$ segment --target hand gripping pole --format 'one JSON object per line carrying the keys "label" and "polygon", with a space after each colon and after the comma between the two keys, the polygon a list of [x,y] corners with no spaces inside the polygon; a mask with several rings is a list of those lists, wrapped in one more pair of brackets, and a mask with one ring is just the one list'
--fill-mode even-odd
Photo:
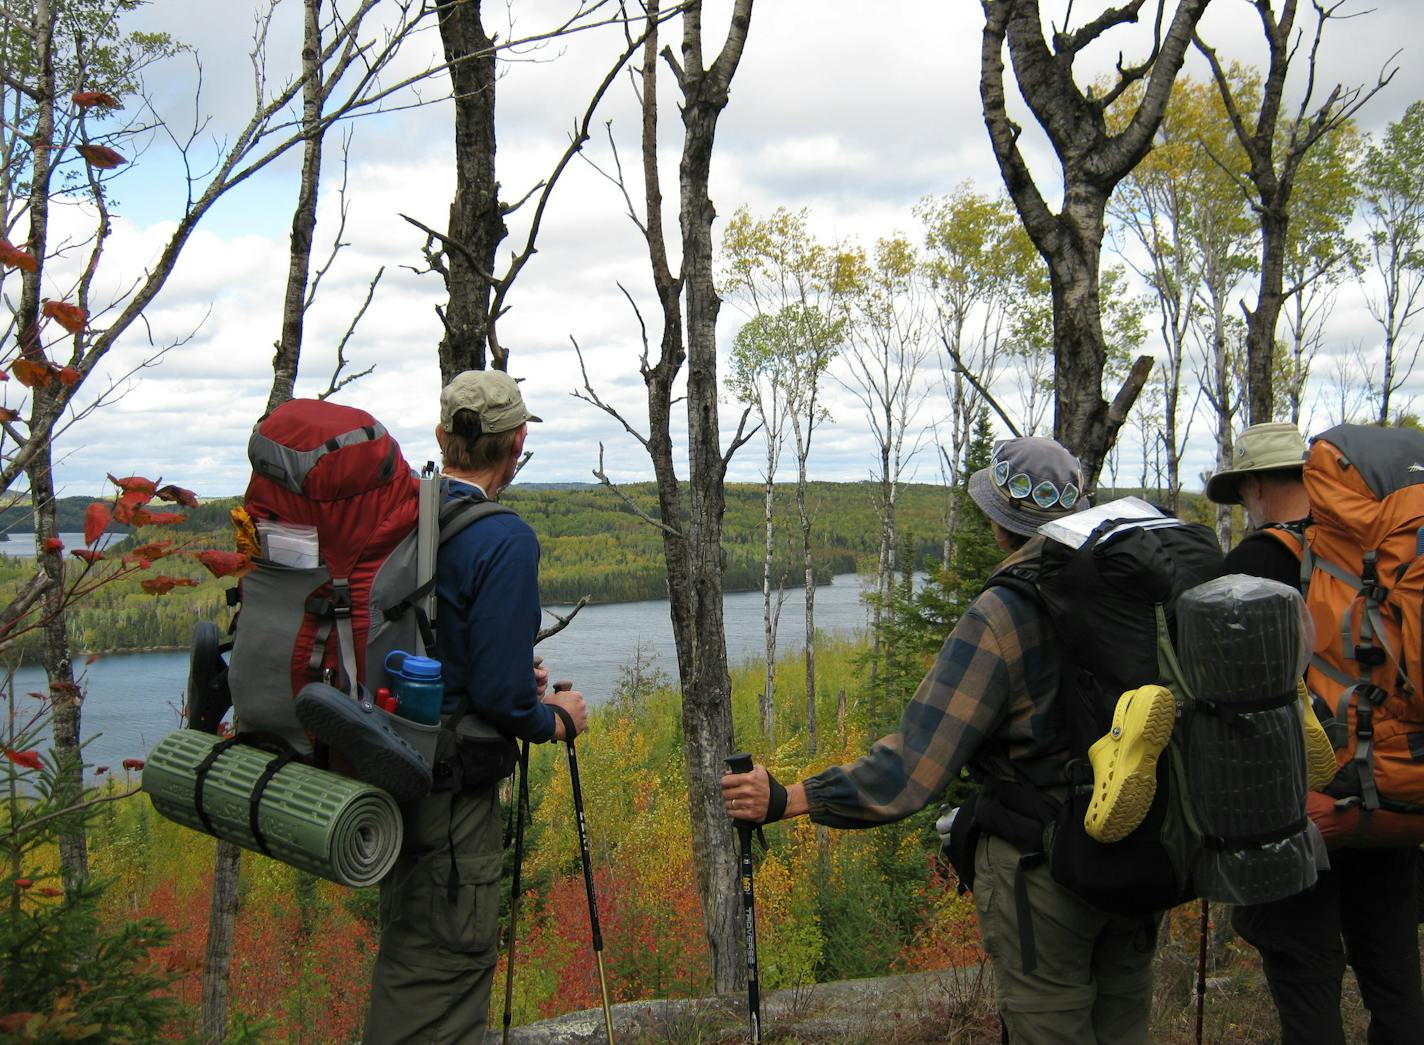
{"label": "hand gripping pole", "polygon": [[[607,983],[603,953],[603,944],[592,872],[590,848],[575,749],[575,730],[571,715],[558,705],[550,704],[551,708],[563,723],[573,798],[591,926],[592,944],[597,963],[608,1042],[613,1045],[614,1038],[610,999]],[[557,683],[555,688],[569,688],[567,683]]]}
{"label": "hand gripping pole", "polygon": [[[751,1040],[754,1045],[761,1043],[761,1022],[756,942],[755,900],[753,879],[752,842],[753,833],[761,826],[753,822],[736,819],[734,823],[738,832],[740,844],[740,876],[746,950],[748,1011]],[[750,772],[754,766],[751,756],[745,753],[736,753],[725,759],[729,772],[740,774]]]}

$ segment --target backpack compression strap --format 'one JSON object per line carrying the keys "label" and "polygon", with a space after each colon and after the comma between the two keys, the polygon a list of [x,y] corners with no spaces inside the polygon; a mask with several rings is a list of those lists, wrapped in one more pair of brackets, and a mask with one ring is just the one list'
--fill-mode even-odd
{"label": "backpack compression strap", "polygon": [[[1403,663],[1390,647],[1386,637],[1381,610],[1389,592],[1379,584],[1376,567],[1377,550],[1362,551],[1362,573],[1358,575],[1313,552],[1302,529],[1278,525],[1265,531],[1277,537],[1297,554],[1301,560],[1300,588],[1302,595],[1308,593],[1311,576],[1317,568],[1357,593],[1341,616],[1340,655],[1359,664],[1359,675],[1353,677],[1326,662],[1320,655],[1312,653],[1310,665],[1344,688],[1333,711],[1337,722],[1346,723],[1351,703],[1356,707],[1356,748],[1352,759],[1359,783],[1363,807],[1369,812],[1379,807],[1379,797],[1372,764],[1373,712],[1389,695],[1371,679],[1373,670],[1388,661],[1393,663],[1400,679],[1408,685]],[[1354,625],[1357,604],[1359,604],[1359,641],[1355,642]]]}

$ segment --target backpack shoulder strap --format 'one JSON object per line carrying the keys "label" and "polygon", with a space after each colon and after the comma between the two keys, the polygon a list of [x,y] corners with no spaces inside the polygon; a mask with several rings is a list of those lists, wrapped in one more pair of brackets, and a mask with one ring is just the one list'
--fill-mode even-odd
{"label": "backpack shoulder strap", "polygon": [[[447,486],[442,479],[440,486],[440,506],[436,515],[437,548],[482,518],[502,514],[518,515],[512,508],[490,500],[478,493],[449,496]],[[396,620],[409,610],[415,612],[417,625],[427,656],[435,656],[434,600],[432,595],[435,583],[432,556],[431,575],[423,579],[414,590],[385,609],[384,614],[387,620]],[[421,526],[428,525],[423,518]]]}
{"label": "backpack shoulder strap", "polygon": [[1301,520],[1290,523],[1271,523],[1259,529],[1249,536],[1261,535],[1277,539],[1283,544],[1298,558],[1304,558],[1308,548],[1305,530],[1310,521]]}
{"label": "backpack shoulder strap", "polygon": [[463,495],[448,498],[442,502],[438,518],[439,545],[442,546],[461,532],[481,519],[498,514],[517,514],[512,508],[478,495]]}

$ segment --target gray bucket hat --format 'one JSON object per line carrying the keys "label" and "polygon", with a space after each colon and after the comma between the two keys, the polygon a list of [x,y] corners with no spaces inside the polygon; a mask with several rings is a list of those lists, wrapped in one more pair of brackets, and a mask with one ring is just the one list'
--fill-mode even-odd
{"label": "gray bucket hat", "polygon": [[1031,535],[1042,525],[1079,509],[1083,484],[1080,462],[1055,440],[1036,437],[1024,437],[997,442],[990,466],[975,472],[969,479],[968,493],[988,518],[1011,532],[1026,536]]}
{"label": "gray bucket hat", "polygon": [[1239,481],[1242,476],[1253,473],[1289,470],[1301,471],[1309,451],[1296,426],[1290,423],[1264,423],[1247,427],[1237,439],[1232,456],[1232,465],[1215,473],[1207,482],[1205,492],[1208,499],[1216,504],[1240,504]]}
{"label": "gray bucket hat", "polygon": [[478,416],[483,433],[495,434],[518,428],[527,421],[542,421],[527,410],[515,380],[504,372],[495,370],[468,370],[457,375],[440,392],[440,426],[446,432],[451,433],[455,414],[462,410],[472,411]]}

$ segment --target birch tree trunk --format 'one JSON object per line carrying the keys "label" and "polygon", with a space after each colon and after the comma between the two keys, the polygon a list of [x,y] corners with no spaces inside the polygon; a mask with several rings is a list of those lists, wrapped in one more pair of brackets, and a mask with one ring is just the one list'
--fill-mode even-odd
{"label": "birch tree trunk", "polygon": [[[717,123],[742,53],[751,18],[752,0],[735,0],[725,42],[710,67],[703,64],[701,3],[693,2],[684,10],[680,61],[668,48],[662,52],[680,89],[684,135],[680,162],[678,219],[682,250],[681,272],[675,275],[670,268],[661,211],[663,202],[658,164],[657,111],[658,3],[653,0],[646,7],[648,29],[641,66],[642,153],[646,214],[643,230],[663,319],[657,362],[644,358],[641,371],[648,391],[649,431],[644,443],[654,467],[683,706],[684,750],[693,853],[714,985],[719,992],[733,992],[745,983],[736,846],[732,827],[722,808],[719,782],[733,743],[722,595],[724,482],[728,459],[745,440],[740,428],[725,456],[721,451],[718,406],[716,325],[720,304],[712,272],[714,208],[708,190]],[[687,363],[688,485],[685,516],[682,490],[674,468],[670,426],[674,383],[683,364]]]}
{"label": "birch tree trunk", "polygon": [[775,448],[768,434],[767,443],[767,472],[764,491],[764,527],[763,598],[764,650],[764,683],[759,705],[759,719],[768,747],[775,748],[775,711],[774,696],[775,662],[782,585],[778,585],[778,598],[773,608],[772,594],[775,548],[774,508],[775,496],[774,480],[776,464]]}
{"label": "birch tree trunk", "polygon": [[[68,639],[63,579],[65,568],[61,554],[45,550],[46,539],[58,537],[52,466],[52,443],[46,436],[24,465],[35,523],[36,565],[50,582],[44,599],[43,660],[52,708],[54,749],[60,767],[54,784],[62,807],[77,803],[83,794],[83,773],[81,747],[81,693],[75,682]],[[18,346],[23,357],[41,361],[47,359],[41,341],[42,278],[48,245],[48,223],[52,173],[51,149],[47,145],[55,135],[56,77],[54,59],[54,37],[59,17],[53,0],[36,0],[33,16],[33,54],[36,73],[30,85],[36,113],[30,175],[28,216],[30,231],[28,246],[37,263],[34,271],[22,271],[20,299],[16,315]],[[60,870],[66,889],[78,888],[87,878],[87,835],[81,824],[63,831],[59,845]],[[28,424],[31,432],[50,432],[63,407],[47,388],[32,389]],[[102,243],[106,228],[97,233],[95,243]]]}
{"label": "birch tree trunk", "polygon": [[[816,582],[811,545],[811,520],[807,498],[807,460],[809,455],[811,431],[809,424],[804,436],[798,423],[796,429],[798,472],[796,496],[801,529],[805,610],[804,650],[807,756],[814,757],[817,750],[818,737],[817,730],[814,603]],[[811,409],[815,411],[814,398]]]}
{"label": "birch tree trunk", "polygon": [[732,747],[731,695],[726,653],[722,575],[726,565],[722,536],[726,461],[721,450],[718,405],[716,322],[720,305],[713,278],[713,242],[711,228],[716,212],[707,190],[718,118],[728,102],[728,88],[741,57],[752,12],[752,0],[736,0],[724,46],[709,68],[703,66],[700,2],[684,11],[681,76],[684,147],[679,169],[683,288],[687,304],[687,399],[689,499],[688,510],[690,575],[696,634],[690,682],[683,690],[684,747],[694,848],[714,981],[718,992],[735,990],[745,982],[745,963],[741,950],[741,911],[733,832],[722,806],[720,779]]}

